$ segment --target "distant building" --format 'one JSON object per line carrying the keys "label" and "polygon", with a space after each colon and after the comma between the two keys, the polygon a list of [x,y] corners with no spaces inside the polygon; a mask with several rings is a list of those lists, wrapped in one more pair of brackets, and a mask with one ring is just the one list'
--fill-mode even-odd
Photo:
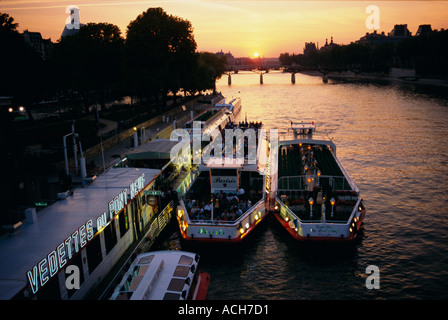
{"label": "distant building", "polygon": [[216,53],[216,55],[221,56],[226,56],[227,58],[227,65],[229,65],[230,66],[235,64],[235,60],[234,56],[230,53],[230,50],[228,53],[224,53],[222,49],[221,50],[221,51]]}
{"label": "distant building", "polygon": [[53,43],[51,42],[51,38],[47,39],[43,39],[41,33],[37,32],[31,32],[27,30],[25,30],[22,34],[23,37],[25,42],[26,43],[35,49],[41,56],[44,60],[47,58],[51,50]]}
{"label": "distant building", "polygon": [[429,36],[433,31],[430,24],[426,24],[424,25],[420,25],[415,35],[416,36]]}
{"label": "distant building", "polygon": [[326,39],[325,45],[320,48],[319,51],[324,51],[326,50],[334,47],[339,46],[339,45],[333,42],[333,37],[332,35],[330,43],[328,43],[328,39]]}
{"label": "distant building", "polygon": [[391,41],[398,42],[405,39],[409,38],[413,35],[412,34],[409,30],[408,31],[407,24],[403,24],[401,25],[395,25],[394,28],[388,35]]}
{"label": "distant building", "polygon": [[388,36],[386,36],[384,32],[378,33],[377,34],[377,30],[375,30],[371,33],[367,32],[365,36],[361,37],[360,39],[356,41],[357,44],[370,45],[374,45],[381,44],[388,41]]}
{"label": "distant building", "polygon": [[312,52],[316,52],[318,50],[315,43],[313,42],[305,42],[305,46],[303,50],[303,54],[306,55]]}

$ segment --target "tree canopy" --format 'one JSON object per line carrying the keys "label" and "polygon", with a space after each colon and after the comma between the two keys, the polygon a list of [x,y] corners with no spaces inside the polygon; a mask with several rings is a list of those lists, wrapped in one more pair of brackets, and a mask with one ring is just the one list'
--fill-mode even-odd
{"label": "tree canopy", "polygon": [[125,67],[131,91],[142,97],[154,99],[158,102],[160,97],[165,98],[168,92],[177,93],[182,85],[186,85],[190,73],[194,72],[196,43],[193,34],[193,29],[189,21],[168,14],[160,8],[151,8],[141,14],[128,25],[125,48],[126,56]]}
{"label": "tree canopy", "polygon": [[224,72],[225,61],[210,53],[198,53],[191,22],[182,18],[166,13],[162,8],[149,8],[128,24],[125,39],[118,26],[108,23],[88,23],[81,26],[77,33],[63,37],[53,46],[49,57],[45,60],[31,47],[26,44],[23,37],[17,30],[18,24],[7,14],[0,14],[0,39],[7,49],[0,51],[1,61],[8,61],[1,84],[0,94],[13,97],[30,107],[45,97],[59,97],[69,104],[71,110],[79,114],[88,112],[91,104],[101,104],[103,109],[107,101],[119,100],[123,96],[139,97],[143,103],[157,106],[158,111],[162,110],[169,94],[175,98],[179,92],[194,94],[207,90],[215,89],[215,82]]}

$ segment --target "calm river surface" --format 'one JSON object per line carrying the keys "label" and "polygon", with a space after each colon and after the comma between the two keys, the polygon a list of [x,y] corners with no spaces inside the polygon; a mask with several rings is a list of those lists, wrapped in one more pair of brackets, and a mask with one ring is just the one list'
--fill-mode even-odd
{"label": "calm river surface", "polygon": [[[289,74],[276,73],[264,74],[264,85],[259,85],[259,75],[252,73],[232,74],[232,86],[227,86],[227,75],[218,81],[217,88],[226,98],[241,97],[243,108],[239,118],[263,122],[266,128],[288,129],[290,121],[313,120],[318,124],[318,133],[325,133],[335,141],[339,158],[360,189],[367,210],[362,238],[351,246],[307,245],[298,243],[270,216],[241,244],[234,246],[194,246],[184,243],[174,236],[164,245],[197,252],[201,255],[201,269],[211,274],[211,280],[208,295],[209,300],[233,299],[448,299],[448,99],[393,85],[361,84],[330,82],[324,85],[321,78],[296,74],[296,84],[291,84]],[[377,265],[380,271],[380,290],[368,290],[365,285],[366,269],[370,265]]]}

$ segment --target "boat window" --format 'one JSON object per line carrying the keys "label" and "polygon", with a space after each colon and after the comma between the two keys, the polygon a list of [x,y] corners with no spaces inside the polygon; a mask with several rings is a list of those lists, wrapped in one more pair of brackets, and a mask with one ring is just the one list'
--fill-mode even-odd
{"label": "boat window", "polygon": [[174,272],[173,276],[176,277],[180,277],[184,278],[188,276],[190,267],[186,266],[179,266],[181,265],[177,266]]}
{"label": "boat window", "polygon": [[186,280],[182,279],[173,278],[170,283],[167,290],[170,291],[181,292],[184,286]]}
{"label": "boat window", "polygon": [[182,255],[179,260],[178,264],[181,265],[191,265],[193,261],[193,258],[185,255]]}
{"label": "boat window", "polygon": [[145,265],[146,266],[136,266],[129,275],[126,281],[123,285],[121,289],[121,291],[126,291],[130,290],[131,291],[135,291],[139,285],[149,266]]}
{"label": "boat window", "polygon": [[180,294],[167,292],[168,293],[165,293],[163,300],[179,300],[180,296]]}
{"label": "boat window", "polygon": [[154,257],[154,255],[148,255],[150,256],[146,256],[140,259],[138,263],[139,264],[150,264]]}

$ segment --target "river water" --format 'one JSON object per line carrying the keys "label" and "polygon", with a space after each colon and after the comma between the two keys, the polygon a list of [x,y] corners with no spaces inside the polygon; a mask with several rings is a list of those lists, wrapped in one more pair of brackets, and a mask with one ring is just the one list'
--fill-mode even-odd
{"label": "river water", "polygon": [[[337,155],[359,188],[367,210],[362,237],[351,245],[309,245],[296,242],[272,217],[268,217],[242,244],[228,246],[186,244],[173,234],[165,246],[197,252],[201,255],[201,269],[212,275],[207,299],[261,299],[448,299],[448,99],[433,93],[425,93],[410,86],[329,82],[324,84],[321,78],[296,74],[296,84],[291,84],[290,74],[270,73],[263,76],[264,84],[260,86],[258,73],[240,73],[232,76],[232,86],[227,85],[227,75],[218,81],[217,88],[226,98],[241,97],[243,108],[239,118],[263,122],[266,128],[288,129],[290,121],[313,120],[318,124],[317,131],[331,136],[337,147]],[[370,265],[378,266],[380,273],[380,289],[366,289],[366,268]]]}

